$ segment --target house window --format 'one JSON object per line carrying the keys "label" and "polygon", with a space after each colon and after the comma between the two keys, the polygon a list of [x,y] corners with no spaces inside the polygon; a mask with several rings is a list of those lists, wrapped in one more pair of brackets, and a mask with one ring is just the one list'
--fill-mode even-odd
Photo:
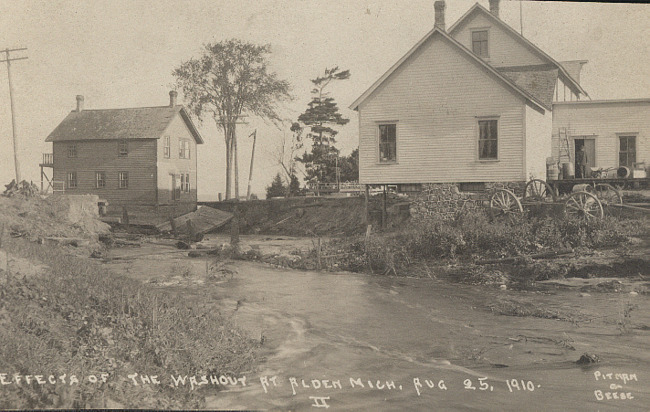
{"label": "house window", "polygon": [[494,119],[488,120],[479,120],[479,160],[494,160],[498,159],[498,120]]}
{"label": "house window", "polygon": [[118,156],[120,157],[124,157],[128,156],[128,142],[125,140],[121,140],[118,144]]}
{"label": "house window", "polygon": [[189,193],[190,191],[190,176],[189,174],[185,174],[184,177],[184,184],[182,185],[183,189],[184,192]]}
{"label": "house window", "polygon": [[69,158],[73,158],[77,157],[77,149],[76,144],[72,144],[68,145],[68,156]]}
{"label": "house window", "polygon": [[478,30],[472,32],[472,49],[474,53],[478,56],[483,57],[488,57],[488,30]]}
{"label": "house window", "polygon": [[179,140],[179,158],[188,159],[190,158],[190,154],[189,141],[185,140]]}
{"label": "house window", "polygon": [[77,188],[77,173],[75,172],[68,172],[67,175],[67,187],[68,189],[72,189]]}
{"label": "house window", "polygon": [[396,124],[380,124],[379,127],[379,158],[380,162],[396,162]]}
{"label": "house window", "polygon": [[96,188],[104,188],[106,185],[106,176],[105,172],[96,172]]}
{"label": "house window", "polygon": [[165,136],[164,139],[164,157],[166,158],[170,158],[171,148],[170,139],[171,141],[170,136]]}
{"label": "house window", "polygon": [[119,182],[119,186],[117,186],[121,189],[125,189],[128,188],[128,172],[119,172],[118,177]]}
{"label": "house window", "polygon": [[626,166],[630,168],[633,168],[636,161],[636,136],[619,136],[620,143],[619,154],[619,166]]}

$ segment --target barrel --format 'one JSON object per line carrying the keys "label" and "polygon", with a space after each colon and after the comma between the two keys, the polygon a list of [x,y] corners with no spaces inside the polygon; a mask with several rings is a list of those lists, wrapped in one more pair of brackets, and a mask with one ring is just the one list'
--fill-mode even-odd
{"label": "barrel", "polygon": [[617,177],[620,178],[627,178],[629,177],[631,172],[629,168],[625,166],[622,166],[617,169]]}
{"label": "barrel", "polygon": [[559,171],[557,165],[554,163],[550,164],[547,164],[547,180],[549,181],[558,180],[559,175]]}
{"label": "barrel", "polygon": [[575,177],[574,168],[574,167],[572,163],[563,163],[562,165],[563,175],[564,179],[570,179]]}

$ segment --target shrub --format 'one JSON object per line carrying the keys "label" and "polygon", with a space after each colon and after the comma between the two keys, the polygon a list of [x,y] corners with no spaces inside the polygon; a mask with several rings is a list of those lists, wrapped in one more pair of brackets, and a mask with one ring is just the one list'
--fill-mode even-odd
{"label": "shrub", "polygon": [[[602,220],[584,221],[568,218],[529,218],[525,216],[517,216],[507,220],[493,220],[485,212],[477,211],[462,215],[453,221],[434,217],[424,221],[410,223],[395,231],[372,236],[368,244],[361,238],[336,240],[324,245],[324,253],[341,256],[332,263],[336,268],[356,272],[370,270],[375,273],[406,274],[415,262],[431,260],[466,260],[507,257],[561,249],[566,247],[583,248],[597,248],[617,246],[627,241],[629,237],[644,231],[647,224],[608,217]],[[566,268],[545,267],[537,265],[534,271],[533,279],[545,279],[566,273]]]}

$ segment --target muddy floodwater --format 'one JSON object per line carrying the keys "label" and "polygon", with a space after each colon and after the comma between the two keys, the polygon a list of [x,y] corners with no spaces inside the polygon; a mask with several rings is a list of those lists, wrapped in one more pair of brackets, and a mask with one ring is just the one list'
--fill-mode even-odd
{"label": "muddy floodwater", "polygon": [[[191,258],[163,246],[150,245],[140,248],[112,250],[113,256],[135,257],[106,264],[112,268],[147,282],[154,287],[179,289],[189,298],[231,314],[237,325],[263,343],[257,368],[246,376],[246,385],[230,385],[219,391],[206,389],[208,409],[333,410],[508,410],[563,411],[650,410],[650,304],[646,284],[637,285],[641,293],[622,291],[588,291],[575,287],[549,287],[541,291],[516,291],[494,287],[461,285],[434,279],[394,278],[343,273],[323,273],[288,270],[250,262],[226,262],[217,276],[208,276],[212,269],[210,258]],[[308,247],[308,240],[249,238],[243,244],[277,244]],[[506,316],[499,311],[516,305],[532,308],[533,316]],[[575,363],[585,352],[600,362],[581,365]],[[159,250],[166,253],[146,256]]]}

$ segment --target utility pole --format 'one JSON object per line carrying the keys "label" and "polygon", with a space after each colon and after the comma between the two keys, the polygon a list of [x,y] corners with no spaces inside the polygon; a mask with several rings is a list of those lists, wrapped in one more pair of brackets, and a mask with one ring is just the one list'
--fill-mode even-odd
{"label": "utility pole", "polygon": [[522,9],[523,0],[519,2],[520,8],[520,33],[522,37],[523,35],[523,7]]}
{"label": "utility pole", "polygon": [[18,143],[16,126],[15,115],[15,106],[13,94],[13,88],[11,76],[11,61],[22,60],[27,59],[27,57],[11,58],[10,57],[9,53],[13,51],[19,51],[28,50],[25,48],[7,49],[4,50],[6,56],[5,60],[0,60],[0,62],[7,62],[7,69],[9,86],[10,100],[11,114],[12,124],[13,144],[14,154],[15,174],[16,184],[21,183],[20,168],[18,154]]}
{"label": "utility pole", "polygon": [[251,187],[253,171],[254,159],[255,148],[256,140],[256,128],[255,131],[248,137],[253,136],[253,141],[251,158],[249,175],[247,193],[246,199],[250,201],[251,191]]}

